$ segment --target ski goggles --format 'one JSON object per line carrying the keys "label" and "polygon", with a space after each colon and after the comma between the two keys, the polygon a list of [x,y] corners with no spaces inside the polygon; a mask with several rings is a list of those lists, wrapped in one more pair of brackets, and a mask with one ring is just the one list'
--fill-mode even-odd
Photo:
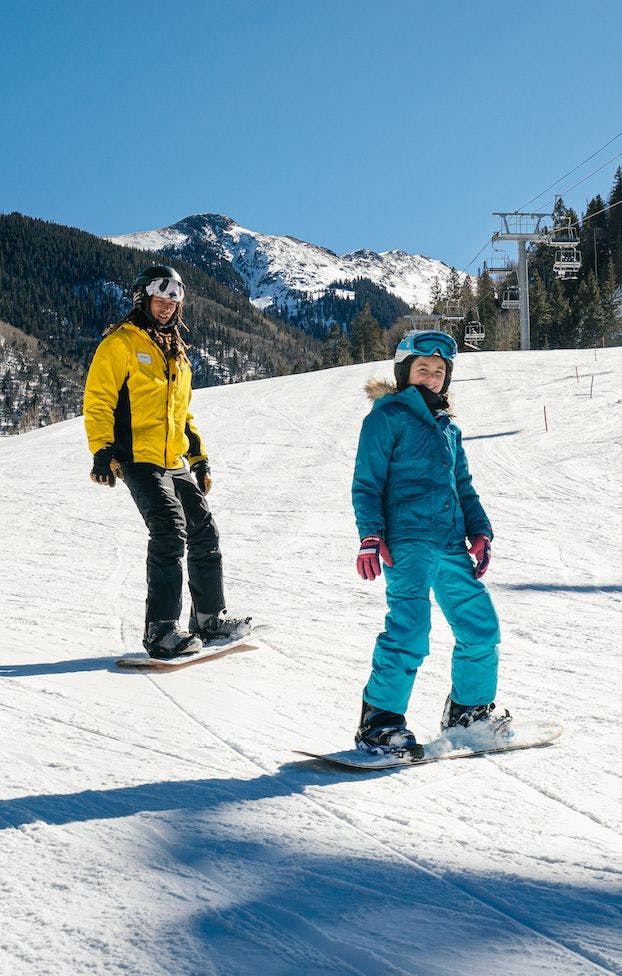
{"label": "ski goggles", "polygon": [[394,363],[397,364],[413,356],[426,356],[439,355],[444,359],[453,361],[458,351],[457,345],[453,337],[446,333],[433,330],[427,331],[411,331],[400,341],[395,352]]}
{"label": "ski goggles", "polygon": [[179,303],[184,300],[184,287],[181,281],[178,281],[171,278],[156,278],[147,285],[145,290],[147,295],[169,300]]}

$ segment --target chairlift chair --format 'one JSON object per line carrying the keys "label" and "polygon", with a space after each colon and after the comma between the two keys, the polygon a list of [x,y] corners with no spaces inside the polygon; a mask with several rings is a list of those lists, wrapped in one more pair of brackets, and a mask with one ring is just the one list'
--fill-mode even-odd
{"label": "chairlift chair", "polygon": [[561,248],[556,251],[553,266],[553,270],[558,277],[566,277],[572,274],[576,275],[582,266],[581,253],[575,246],[571,248]]}
{"label": "chairlift chair", "polygon": [[427,314],[410,314],[405,316],[412,324],[413,328],[419,331],[442,331],[442,317],[433,313]]}
{"label": "chairlift chair", "polygon": [[461,301],[458,299],[446,299],[443,301],[442,314],[443,318],[450,320],[453,319],[461,320],[464,318],[464,314]]}
{"label": "chairlift chair", "polygon": [[574,248],[577,243],[578,239],[577,228],[572,225],[572,221],[570,216],[563,216],[555,219],[551,233],[551,238],[548,242],[549,246]]}
{"label": "chairlift chair", "polygon": [[511,285],[506,287],[502,295],[501,308],[506,310],[511,309],[520,309],[520,288],[516,285]]}
{"label": "chairlift chair", "polygon": [[578,280],[578,272],[567,269],[562,269],[554,273],[557,279],[562,281],[569,280]]}
{"label": "chairlift chair", "polygon": [[464,337],[465,343],[470,343],[477,344],[481,342],[485,339],[485,332],[483,324],[477,320],[471,320],[466,323]]}

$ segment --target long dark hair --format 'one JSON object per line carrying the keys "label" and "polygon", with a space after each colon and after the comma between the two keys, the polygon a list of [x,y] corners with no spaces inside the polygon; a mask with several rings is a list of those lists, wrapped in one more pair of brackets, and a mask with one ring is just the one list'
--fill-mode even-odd
{"label": "long dark hair", "polygon": [[187,351],[189,344],[184,341],[180,330],[190,331],[183,321],[183,302],[178,302],[172,316],[164,328],[148,312],[149,298],[146,294],[134,294],[135,304],[129,313],[105,329],[103,338],[115,332],[125,323],[129,322],[144,330],[163,351],[167,358],[172,358],[179,361],[187,357]]}

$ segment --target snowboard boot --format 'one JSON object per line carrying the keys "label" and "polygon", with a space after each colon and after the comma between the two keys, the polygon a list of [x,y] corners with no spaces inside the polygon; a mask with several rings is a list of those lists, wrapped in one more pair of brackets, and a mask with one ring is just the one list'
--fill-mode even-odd
{"label": "snowboard boot", "polygon": [[405,716],[376,708],[364,700],[359,728],[355,735],[355,741],[357,748],[364,750],[373,754],[393,754],[399,756],[409,753],[414,759],[422,759],[424,755],[424,748],[418,744],[414,735],[406,726]]}
{"label": "snowboard boot", "polygon": [[148,624],[146,636],[143,642],[150,657],[158,659],[170,659],[195,653],[203,648],[200,638],[189,632],[182,630],[178,622],[174,620],[153,621]]}
{"label": "snowboard boot", "polygon": [[213,642],[234,641],[247,636],[251,630],[251,617],[240,618],[228,617],[225,610],[214,614],[192,613],[190,623],[190,631],[198,636],[204,645],[208,645]]}
{"label": "snowboard boot", "polygon": [[441,720],[441,732],[459,726],[467,729],[476,722],[485,721],[492,727],[499,731],[507,729],[511,723],[512,719],[508,709],[496,713],[496,707],[494,702],[487,704],[481,704],[470,706],[460,704],[454,701],[448,696],[444,708]]}

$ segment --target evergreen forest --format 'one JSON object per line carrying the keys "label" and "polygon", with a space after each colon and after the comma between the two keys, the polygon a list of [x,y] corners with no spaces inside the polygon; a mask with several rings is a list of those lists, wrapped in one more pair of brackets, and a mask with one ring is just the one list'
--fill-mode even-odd
{"label": "evergreen forest", "polygon": [[[581,255],[581,265],[575,277],[563,280],[554,271],[556,247],[543,244],[531,247],[528,254],[529,272],[530,338],[532,349],[567,348],[588,348],[598,344],[614,345],[622,343],[622,168],[618,168],[610,191],[606,199],[598,195],[589,202],[581,219],[558,198],[551,218],[575,228],[577,236],[576,246]],[[324,367],[391,357],[399,340],[408,329],[438,327],[440,321],[425,322],[426,311],[441,316],[441,326],[456,338],[460,349],[507,350],[520,349],[520,324],[518,310],[502,308],[505,294],[518,281],[510,263],[509,273],[502,277],[490,274],[485,264],[475,277],[463,282],[454,268],[445,291],[437,280],[432,289],[432,309],[401,310],[392,322],[374,307],[372,290],[360,291],[361,299],[348,316],[327,295],[325,307],[331,311],[335,320],[325,333],[322,360]],[[476,343],[465,341],[468,323],[475,323],[485,337]],[[443,317],[444,309],[460,310],[464,318]],[[413,321],[404,316],[408,313],[417,316]],[[353,287],[356,283],[343,283],[341,287]],[[384,342],[378,338],[380,328]]]}
{"label": "evergreen forest", "polygon": [[[127,313],[131,306],[131,284],[140,270],[151,263],[162,263],[162,255],[117,246],[85,232],[17,214],[0,215],[0,357],[0,431],[9,434],[80,414],[86,370],[104,329]],[[184,306],[195,388],[315,369],[322,353],[318,343],[292,325],[270,319],[255,309],[242,291],[232,289],[208,273],[190,264],[176,262],[189,294]]]}
{"label": "evergreen forest", "polygon": [[[505,254],[506,275],[492,274],[485,264],[475,276],[466,278],[454,269],[444,290],[437,279],[432,288],[432,309],[409,308],[405,302],[366,278],[333,282],[319,299],[303,294],[295,308],[271,309],[267,316],[250,303],[241,279],[223,258],[188,251],[174,261],[188,289],[184,312],[195,388],[389,358],[403,334],[411,328],[430,328],[425,315],[439,315],[432,325],[453,333],[461,349],[503,350],[520,348],[519,312],[505,306],[504,298],[517,281],[510,257]],[[167,255],[124,248],[77,229],[15,214],[0,215],[0,434],[16,433],[80,414],[86,370],[104,329],[127,314],[131,305],[131,284],[142,267],[165,260]],[[559,277],[555,247],[541,244],[528,248],[531,349],[586,348],[602,343],[612,345],[622,343],[622,168],[618,168],[608,196],[594,196],[581,218],[558,197],[551,223],[572,227],[581,261],[575,275]],[[469,327],[477,326],[479,340],[470,342]]]}

